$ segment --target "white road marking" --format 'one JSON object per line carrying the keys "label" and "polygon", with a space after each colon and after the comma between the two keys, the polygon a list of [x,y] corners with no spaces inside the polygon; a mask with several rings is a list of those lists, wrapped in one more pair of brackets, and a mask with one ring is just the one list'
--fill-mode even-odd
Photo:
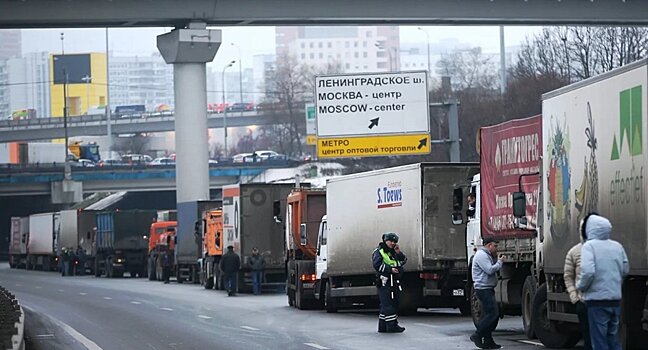
{"label": "white road marking", "polygon": [[34,288],[38,289],[42,289],[42,287],[41,286],[37,286]]}
{"label": "white road marking", "polygon": [[545,346],[542,343],[529,340],[518,340],[518,342],[524,343],[537,346]]}
{"label": "white road marking", "polygon": [[258,331],[260,329],[248,326],[240,326],[240,328],[241,328],[254,331]]}
{"label": "white road marking", "polygon": [[432,328],[437,328],[440,326],[428,324],[422,323],[415,323],[415,325],[416,325]]}
{"label": "white road marking", "polygon": [[54,334],[42,334],[40,335],[36,335],[37,338],[54,338]]}
{"label": "white road marking", "polygon": [[18,287],[23,286],[20,284],[16,283],[15,286]]}
{"label": "white road marking", "polygon": [[[50,316],[46,316],[56,323],[66,332],[76,340],[86,347],[89,350],[104,350],[92,341],[84,336],[73,328],[65,323],[54,318]],[[23,305],[23,308],[31,310],[32,312],[36,312],[34,310]]]}
{"label": "white road marking", "polygon": [[205,319],[212,319],[212,317],[204,315],[197,315],[197,317]]}
{"label": "white road marking", "polygon": [[64,290],[60,289],[58,289],[58,292],[64,292]]}
{"label": "white road marking", "polygon": [[87,295],[87,293],[81,292],[82,293],[78,293],[83,296]]}
{"label": "white road marking", "polygon": [[328,348],[315,343],[303,343],[306,345],[317,349],[323,350],[330,349]]}
{"label": "white road marking", "polygon": [[141,302],[135,301],[131,301],[130,303],[132,304],[139,305],[141,304]]}
{"label": "white road marking", "polygon": [[162,310],[169,311],[173,311],[173,309],[169,308],[159,308]]}
{"label": "white road marking", "polygon": [[112,300],[112,298],[110,297],[104,297],[105,300]]}

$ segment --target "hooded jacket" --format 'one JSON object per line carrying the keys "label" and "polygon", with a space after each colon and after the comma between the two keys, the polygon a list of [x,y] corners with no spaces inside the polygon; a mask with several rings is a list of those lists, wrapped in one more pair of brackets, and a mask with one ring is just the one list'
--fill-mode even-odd
{"label": "hooded jacket", "polygon": [[575,304],[582,299],[582,293],[576,290],[576,285],[580,276],[581,254],[583,243],[581,242],[569,249],[565,259],[564,270],[564,282],[572,304]]}
{"label": "hooded jacket", "polygon": [[612,229],[612,225],[606,218],[596,215],[591,215],[587,222],[586,232],[588,239],[582,246],[581,255],[581,264],[579,278],[576,283],[576,289],[583,293],[583,298],[586,302],[597,301],[620,301],[622,295],[621,291],[623,279],[629,273],[629,262],[624,249],[620,243],[609,239]]}

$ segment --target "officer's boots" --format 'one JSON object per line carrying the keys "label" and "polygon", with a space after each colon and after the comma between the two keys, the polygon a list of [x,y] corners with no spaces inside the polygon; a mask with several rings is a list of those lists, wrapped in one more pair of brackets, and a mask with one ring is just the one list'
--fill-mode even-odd
{"label": "officer's boots", "polygon": [[405,328],[399,325],[398,325],[397,321],[388,321],[390,322],[386,322],[386,332],[389,333],[400,333],[406,330],[405,329]]}
{"label": "officer's boots", "polygon": [[378,327],[378,331],[379,333],[383,333],[387,332],[387,323],[384,319],[380,318],[379,317]]}

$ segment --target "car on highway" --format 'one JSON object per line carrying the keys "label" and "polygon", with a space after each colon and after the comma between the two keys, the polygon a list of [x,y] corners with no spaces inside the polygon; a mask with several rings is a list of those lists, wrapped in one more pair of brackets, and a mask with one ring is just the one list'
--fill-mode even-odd
{"label": "car on highway", "polygon": [[274,151],[270,150],[262,150],[258,151],[253,152],[253,158],[255,153],[258,161],[271,161],[282,160],[286,160],[288,159],[286,155],[280,154]]}
{"label": "car on highway", "polygon": [[237,154],[232,157],[232,162],[235,163],[248,163],[253,162],[253,153],[239,153],[241,154]]}
{"label": "car on highway", "polygon": [[167,157],[159,157],[148,163],[148,165],[155,166],[174,165],[175,165],[175,160],[171,158]]}
{"label": "car on highway", "polygon": [[128,164],[123,162],[122,160],[112,159],[105,159],[107,160],[102,160],[97,163],[98,168],[99,167],[121,167],[128,166]]}
{"label": "car on highway", "polygon": [[95,167],[96,165],[92,160],[86,159],[80,159],[76,162],[79,167]]}
{"label": "car on highway", "polygon": [[227,107],[227,112],[238,112],[251,111],[255,110],[255,108],[254,103],[235,103],[230,106]]}

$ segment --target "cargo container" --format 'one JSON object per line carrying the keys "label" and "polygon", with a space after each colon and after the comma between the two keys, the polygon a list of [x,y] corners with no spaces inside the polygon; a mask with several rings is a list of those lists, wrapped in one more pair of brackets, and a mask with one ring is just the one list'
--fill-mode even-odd
{"label": "cargo container", "polygon": [[28,234],[29,234],[29,217],[11,217],[11,231],[9,249],[9,263],[11,268],[15,268],[20,267],[25,268],[26,266]]}
{"label": "cargo container", "polygon": [[56,253],[56,248],[60,227],[59,213],[43,213],[30,215],[29,220],[29,230],[27,248],[27,269],[39,269],[47,271],[55,271],[58,267],[58,257]]}
{"label": "cargo container", "polygon": [[132,278],[136,276],[143,277],[147,274],[147,251],[148,243],[147,236],[151,225],[155,220],[158,213],[154,210],[125,210],[121,211],[98,212],[96,217],[97,229],[93,246],[93,254],[95,258],[94,273],[98,277],[105,273],[106,277],[122,277],[124,272],[128,272]]}
{"label": "cargo container", "polygon": [[97,211],[89,210],[64,210],[60,212],[60,230],[56,249],[57,255],[61,254],[63,247],[75,253],[79,247],[83,249],[86,254],[84,269],[94,270],[94,258],[92,246],[93,238],[97,224],[96,219]]}
{"label": "cargo container", "polygon": [[263,290],[284,291],[286,278],[284,247],[284,231],[281,225],[275,225],[274,216],[285,217],[286,199],[295,184],[237,184],[223,187],[223,227],[225,234],[225,241],[224,246],[233,246],[236,253],[240,256],[243,268],[240,277],[239,289],[245,292],[252,292],[252,282],[251,271],[247,265],[247,259],[251,256],[253,248],[257,248],[265,260],[266,264],[262,285]]}
{"label": "cargo container", "polygon": [[372,265],[371,257],[384,233],[395,232],[400,236],[399,245],[408,258],[402,280],[403,290],[400,297],[401,313],[413,313],[419,308],[443,307],[448,308],[459,308],[462,314],[467,314],[470,309],[465,297],[467,265],[466,259],[464,229],[461,214],[463,207],[463,198],[467,193],[472,176],[479,171],[478,164],[443,164],[421,163],[337,177],[327,181],[326,196],[326,219],[322,221],[318,244],[316,268],[317,281],[316,289],[317,297],[324,301],[327,312],[334,312],[342,308],[377,306],[378,302],[375,280],[376,272]]}

